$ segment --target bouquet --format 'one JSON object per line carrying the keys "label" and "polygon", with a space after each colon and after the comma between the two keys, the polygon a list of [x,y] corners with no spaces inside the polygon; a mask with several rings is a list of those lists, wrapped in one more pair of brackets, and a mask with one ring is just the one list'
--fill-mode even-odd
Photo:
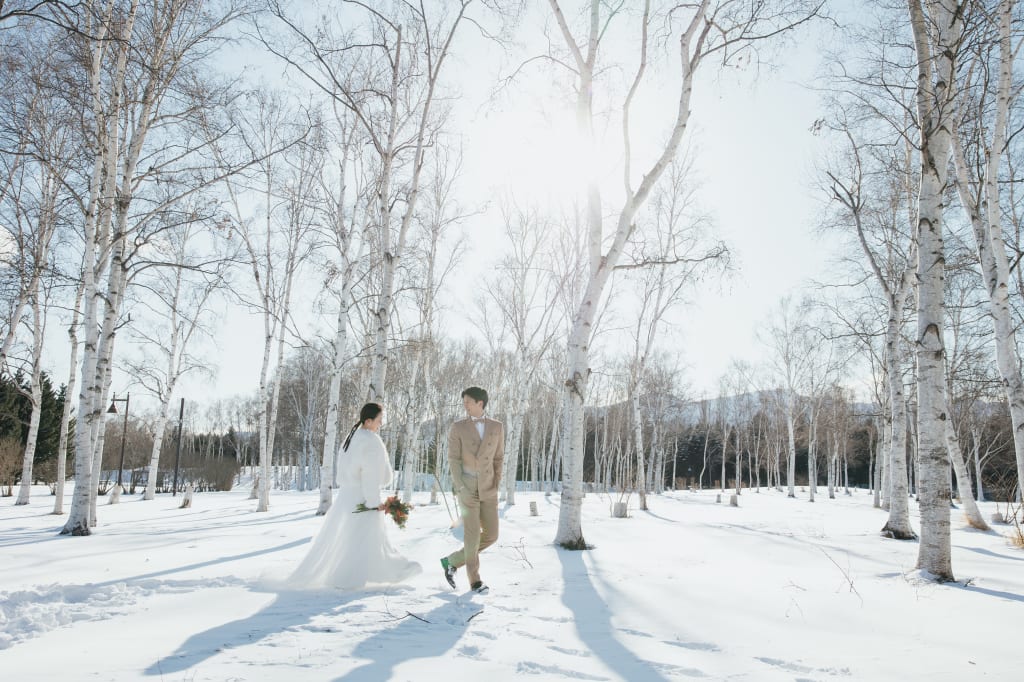
{"label": "bouquet", "polygon": [[369,511],[383,511],[390,516],[399,528],[404,528],[410,511],[413,507],[411,505],[404,503],[396,496],[389,496],[380,507],[368,507],[362,503],[358,504],[353,513],[359,513]]}

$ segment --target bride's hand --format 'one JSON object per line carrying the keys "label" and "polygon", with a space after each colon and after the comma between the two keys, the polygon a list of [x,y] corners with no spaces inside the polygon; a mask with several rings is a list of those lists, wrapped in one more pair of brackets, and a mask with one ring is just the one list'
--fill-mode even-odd
{"label": "bride's hand", "polygon": [[385,505],[382,503],[378,505],[376,509],[379,511],[384,511],[385,509]]}

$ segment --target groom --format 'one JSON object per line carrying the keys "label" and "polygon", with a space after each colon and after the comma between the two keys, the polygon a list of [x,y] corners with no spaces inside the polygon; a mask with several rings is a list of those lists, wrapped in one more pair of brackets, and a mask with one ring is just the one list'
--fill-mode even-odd
{"label": "groom", "polygon": [[498,491],[500,486],[504,453],[504,432],[502,422],[483,416],[489,399],[485,389],[473,386],[462,391],[463,404],[468,417],[452,424],[449,433],[449,460],[454,490],[458,499],[464,527],[464,547],[441,559],[445,579],[455,589],[454,577],[458,568],[465,564],[471,589],[482,594],[489,589],[481,580],[479,572],[479,553],[494,543],[498,536]]}

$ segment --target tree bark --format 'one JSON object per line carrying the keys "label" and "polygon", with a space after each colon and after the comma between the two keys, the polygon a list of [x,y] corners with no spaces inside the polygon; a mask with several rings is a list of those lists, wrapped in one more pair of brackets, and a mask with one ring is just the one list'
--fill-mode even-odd
{"label": "tree bark", "polygon": [[23,462],[21,483],[16,505],[29,505],[35,454],[37,447],[42,405],[42,354],[45,329],[40,287],[41,282],[37,280],[33,297],[35,304],[32,309],[33,315],[33,334],[32,367],[30,383],[30,392],[31,414]]}
{"label": "tree bark", "polygon": [[921,461],[918,479],[921,514],[921,536],[917,567],[939,581],[954,580],[951,566],[949,461],[945,438],[945,348],[943,339],[945,260],[943,225],[948,169],[951,151],[952,106],[956,72],[956,51],[962,36],[962,7],[953,0],[927,0],[922,7],[921,0],[909,0],[911,21],[918,64],[917,105],[921,159],[921,181],[918,202],[918,274],[917,329],[918,455]]}

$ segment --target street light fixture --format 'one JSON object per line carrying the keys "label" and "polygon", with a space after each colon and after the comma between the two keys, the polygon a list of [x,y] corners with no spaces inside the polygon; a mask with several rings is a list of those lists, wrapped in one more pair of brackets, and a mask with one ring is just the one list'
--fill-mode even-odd
{"label": "street light fixture", "polygon": [[125,407],[120,452],[120,460],[117,480],[117,484],[122,492],[124,489],[122,483],[122,475],[124,463],[126,432],[128,420],[129,405],[130,393],[126,393],[126,397],[121,399],[117,398],[115,393],[111,403],[107,411],[108,414],[119,414],[115,404],[118,402],[125,402]]}

